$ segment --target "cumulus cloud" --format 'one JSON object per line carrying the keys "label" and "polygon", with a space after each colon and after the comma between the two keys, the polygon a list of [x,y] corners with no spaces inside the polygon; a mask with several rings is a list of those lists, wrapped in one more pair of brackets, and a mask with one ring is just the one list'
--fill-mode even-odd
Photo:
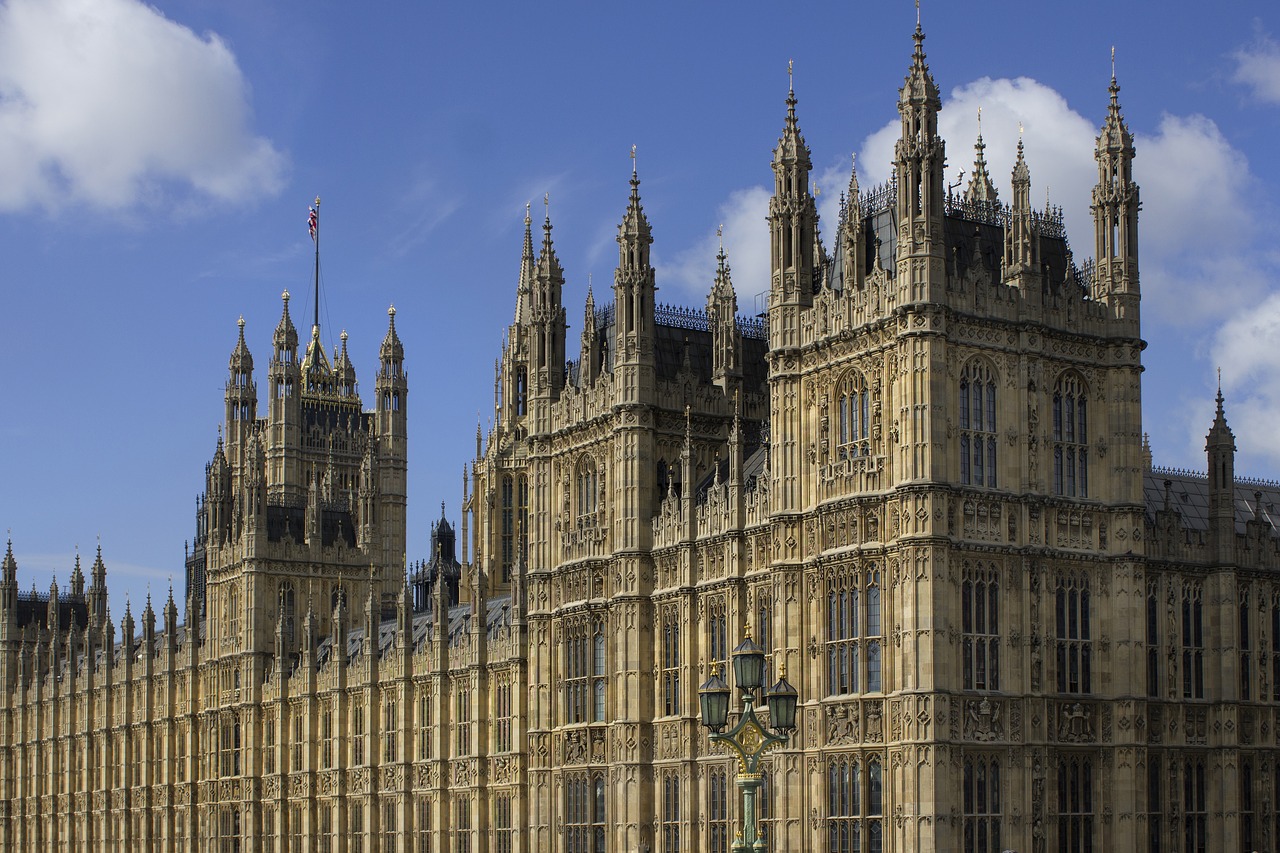
{"label": "cumulus cloud", "polygon": [[1280,451],[1273,440],[1276,423],[1280,422],[1280,349],[1274,345],[1280,338],[1280,293],[1273,293],[1259,304],[1239,313],[1221,326],[1214,339],[1212,357],[1222,368],[1222,380],[1224,391],[1230,399],[1229,418],[1235,434],[1239,451],[1275,463],[1280,462]]}
{"label": "cumulus cloud", "polygon": [[1233,81],[1242,84],[1250,89],[1253,96],[1267,103],[1280,105],[1280,45],[1267,34],[1261,33],[1253,43],[1236,51],[1233,55],[1236,66],[1232,77]]}
{"label": "cumulus cloud", "polygon": [[[768,290],[770,275],[768,213],[771,191],[761,185],[734,191],[718,209],[718,218],[723,226],[723,241],[740,310],[743,314],[757,313],[764,310],[764,303],[756,304],[757,298]],[[713,228],[688,248],[680,252],[668,263],[659,263],[657,269],[660,286],[673,288],[664,297],[664,301],[701,305],[710,291],[715,274],[720,239]]]}
{"label": "cumulus cloud", "polygon": [[11,0],[0,8],[0,210],[57,209],[76,203],[113,211],[164,200],[175,188],[219,201],[235,202],[279,191],[285,159],[267,139],[252,134],[247,85],[229,48],[215,35],[200,36],[136,0]]}

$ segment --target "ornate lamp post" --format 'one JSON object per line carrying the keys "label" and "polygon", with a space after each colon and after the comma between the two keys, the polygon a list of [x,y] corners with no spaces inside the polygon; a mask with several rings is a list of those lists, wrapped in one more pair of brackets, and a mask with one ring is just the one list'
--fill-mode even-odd
{"label": "ornate lamp post", "polygon": [[743,795],[744,832],[738,836],[731,848],[734,853],[766,853],[765,841],[757,835],[756,814],[756,797],[762,781],[758,763],[766,751],[786,743],[795,728],[798,693],[785,679],[785,670],[780,667],[779,680],[765,692],[771,732],[758,719],[754,704],[754,692],[762,686],[765,657],[764,650],[751,639],[748,627],[744,640],[732,651],[736,685],[741,694],[742,713],[736,725],[726,733],[731,690],[715,669],[699,691],[703,725],[710,730],[710,741],[723,745],[738,756],[737,784]]}

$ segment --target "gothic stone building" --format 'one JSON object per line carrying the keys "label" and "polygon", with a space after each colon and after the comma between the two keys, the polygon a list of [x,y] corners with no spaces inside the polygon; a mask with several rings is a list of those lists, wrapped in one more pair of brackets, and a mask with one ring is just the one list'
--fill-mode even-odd
{"label": "gothic stone building", "polygon": [[266,417],[261,417],[243,327],[230,361],[225,431],[207,471],[182,620],[174,603],[111,621],[100,554],[87,593],[78,565],[69,591],[19,595],[11,550],[0,581],[0,847],[9,850],[304,851],[308,853],[728,850],[739,814],[733,761],[710,746],[697,718],[697,688],[748,627],[802,696],[798,733],[765,761],[762,817],[769,844],[778,850],[904,851],[1280,850],[1280,547],[1275,532],[1280,486],[1237,479],[1221,397],[1206,445],[1208,475],[1153,469],[1141,426],[1137,188],[1115,80],[1096,148],[1093,260],[1075,262],[1057,210],[1034,210],[1021,145],[1007,204],[996,196],[979,137],[971,181],[958,197],[945,192],[938,95],[919,32],[898,106],[902,122],[891,183],[866,192],[851,178],[829,255],[822,246],[793,92],[773,160],[768,315],[741,319],[724,251],[703,311],[656,306],[651,231],[633,174],[610,306],[587,297],[578,359],[569,362],[563,279],[547,219],[538,251],[527,215],[514,315],[497,364],[494,424],[467,470],[459,559],[449,521],[436,522],[429,560],[404,566],[407,382],[394,316],[382,348],[373,412],[363,411],[346,348],[328,359],[315,331],[302,359],[287,307],[274,336]]}

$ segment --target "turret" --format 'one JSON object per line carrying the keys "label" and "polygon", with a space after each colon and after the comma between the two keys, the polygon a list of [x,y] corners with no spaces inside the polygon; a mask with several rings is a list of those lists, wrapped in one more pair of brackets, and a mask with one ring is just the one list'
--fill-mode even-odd
{"label": "turret", "polygon": [[707,302],[707,315],[712,338],[712,381],[721,388],[727,396],[732,396],[740,386],[742,376],[741,355],[741,334],[737,326],[738,303],[732,283],[724,249],[722,244],[717,256],[718,264],[716,275]]}
{"label": "turret", "polygon": [[653,241],[651,226],[643,209],[639,193],[640,184],[633,162],[633,171],[627,208],[618,229],[619,260],[614,277],[615,318],[614,369],[620,392],[626,399],[635,400],[651,387],[654,365],[654,334],[656,287],[654,270],[650,262],[650,248]]}
{"label": "turret", "polygon": [[589,283],[588,291],[585,302],[579,362],[579,387],[586,388],[592,386],[599,376],[602,366],[602,355],[595,317],[596,308],[592,288]]}
{"label": "turret", "polygon": [[800,311],[811,306],[815,284],[814,255],[813,249],[817,231],[817,213],[815,200],[809,190],[809,176],[812,165],[809,151],[798,126],[796,111],[797,99],[792,85],[786,100],[787,112],[783,132],[775,149],[772,164],[775,180],[775,190],[770,202],[769,220],[771,235],[771,281],[769,301],[769,332],[771,349],[799,346]]}
{"label": "turret", "polygon": [[102,559],[101,546],[99,543],[94,562],[91,568],[91,583],[88,594],[88,610],[90,625],[101,630],[107,618],[107,601],[106,570]]}
{"label": "turret", "polygon": [[533,311],[532,303],[536,264],[533,247],[531,220],[528,203],[526,205],[522,254],[517,287],[517,296],[514,320],[504,345],[503,357],[495,366],[495,413],[500,424],[509,429],[514,429],[516,422],[527,414],[530,390],[529,341]]}
{"label": "turret", "polygon": [[1118,100],[1119,87],[1113,69],[1109,90],[1110,98],[1107,115],[1097,138],[1095,156],[1098,166],[1098,182],[1092,193],[1098,286],[1117,316],[1131,320],[1136,335],[1140,297],[1138,266],[1138,213],[1140,208],[1139,189],[1132,176],[1132,164],[1135,154],[1132,136],[1123,117]]}
{"label": "turret", "polygon": [[895,146],[895,169],[897,181],[898,260],[897,277],[906,287],[904,294],[906,301],[936,301],[942,294],[934,291],[943,286],[944,236],[944,183],[945,145],[938,133],[938,114],[941,108],[940,93],[926,63],[923,47],[924,33],[918,23],[914,35],[912,63],[901,89],[898,107],[901,118],[901,135]]}
{"label": "turret", "polygon": [[1234,456],[1236,448],[1234,436],[1225,419],[1223,394],[1220,387],[1216,398],[1217,406],[1215,419],[1206,439],[1206,450],[1209,474],[1209,536],[1211,552],[1214,562],[1219,565],[1229,565],[1235,562]]}
{"label": "turret", "polygon": [[[547,401],[557,398],[564,385],[565,341],[567,325],[562,300],[564,273],[555,253],[551,236],[552,228],[548,211],[544,224],[541,251],[537,260],[533,284],[531,316],[529,326],[529,368],[531,372],[531,398]],[[541,411],[539,417],[545,419],[549,413]]]}
{"label": "turret", "polygon": [[981,108],[978,112],[979,128],[975,145],[975,159],[969,182],[962,199],[968,204],[985,206],[989,210],[995,210],[999,203],[997,189],[990,177],[985,159],[985,145],[981,132]]}
{"label": "turret", "polygon": [[865,283],[866,261],[859,182],[856,165],[856,155],[854,155],[849,184],[841,202],[841,218],[837,230],[832,270],[834,290],[861,289]]}
{"label": "turret", "polygon": [[231,448],[233,458],[238,458],[238,454],[257,417],[256,383],[253,378],[253,359],[245,340],[245,321],[242,315],[238,320],[238,338],[229,359],[229,374],[225,392],[225,421],[227,440]]}
{"label": "turret", "polygon": [[1038,237],[1034,230],[1030,196],[1031,184],[1029,169],[1025,160],[1023,141],[1019,138],[1016,161],[1011,176],[1013,199],[1005,232],[1003,266],[1005,283],[1020,284],[1026,290],[1039,289],[1029,281],[1028,276],[1039,269],[1039,254]]}
{"label": "turret", "polygon": [[269,428],[267,453],[269,468],[268,482],[275,497],[287,505],[296,505],[302,500],[305,484],[303,480],[300,454],[301,434],[301,375],[298,357],[298,337],[289,314],[289,292],[282,293],[283,306],[282,317],[273,335],[273,353],[269,368]]}
{"label": "turret", "polygon": [[234,497],[232,484],[231,467],[225,454],[223,440],[220,433],[213,458],[206,469],[206,498],[205,507],[207,518],[206,536],[211,538],[213,546],[221,545],[231,535],[232,509]]}
{"label": "turret", "polygon": [[18,591],[16,577],[17,566],[12,550],[12,543],[10,539],[7,543],[5,556],[0,564],[0,643],[7,643],[17,640],[17,599]]}
{"label": "turret", "polygon": [[336,394],[345,399],[358,398],[358,388],[355,369],[349,357],[348,350],[348,334],[345,329],[340,334],[341,348],[335,357],[333,372]]}
{"label": "turret", "polygon": [[404,368],[404,350],[395,326],[396,309],[391,305],[388,310],[389,326],[380,349],[380,368],[376,383],[376,395],[378,503],[379,509],[376,515],[376,527],[382,539],[374,545],[382,567],[399,564],[405,550],[407,487],[407,373]]}
{"label": "turret", "polygon": [[80,555],[77,548],[73,570],[71,577],[69,590],[71,595],[78,598],[84,596],[84,576],[81,567]]}

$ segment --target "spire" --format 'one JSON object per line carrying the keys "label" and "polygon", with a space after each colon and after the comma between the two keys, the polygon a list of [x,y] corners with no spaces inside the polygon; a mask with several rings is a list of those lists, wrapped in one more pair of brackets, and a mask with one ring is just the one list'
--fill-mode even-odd
{"label": "spire", "polygon": [[387,312],[389,320],[388,330],[380,347],[380,358],[384,363],[390,360],[402,361],[404,357],[404,348],[398,336],[395,324],[396,309],[394,305],[390,305]]}
{"label": "spire", "polygon": [[945,285],[943,277],[931,273],[942,270],[939,262],[945,255],[944,217],[945,183],[945,146],[938,132],[938,113],[942,106],[938,88],[930,72],[923,47],[924,35],[921,25],[917,23],[911,64],[901,89],[898,107],[901,119],[901,133],[895,145],[896,206],[902,236],[897,245],[898,269],[916,268],[924,272],[909,283],[907,301],[931,301],[940,298]]}
{"label": "spire", "polygon": [[289,312],[290,293],[286,289],[282,294],[282,315],[273,335],[273,341],[276,358],[280,360],[285,360],[284,356],[288,352],[296,354],[298,343],[297,331],[292,322]]}
{"label": "spire", "polygon": [[[1019,138],[1015,163],[1012,173],[1012,184],[1014,188],[1014,206],[1017,207],[1022,201],[1017,190],[1018,186],[1025,186],[1029,191],[1030,181],[1030,173],[1024,155],[1024,145],[1022,137],[1022,128],[1020,124],[1019,131]],[[1029,207],[1029,195],[1024,206]]]}
{"label": "spire", "polygon": [[321,342],[319,324],[312,326],[311,338],[306,351],[302,365],[304,372],[313,372],[327,376],[332,370],[330,363]]}
{"label": "spire", "polygon": [[239,376],[251,377],[253,369],[253,360],[245,339],[245,320],[242,314],[237,321],[238,329],[238,338],[229,360],[229,366],[233,381]]}
{"label": "spire", "polygon": [[1140,207],[1139,188],[1133,180],[1132,165],[1135,154],[1133,139],[1122,114],[1118,98],[1120,88],[1115,77],[1113,48],[1108,110],[1096,142],[1095,156],[1098,166],[1098,181],[1093,190],[1092,207],[1095,223],[1095,243],[1098,293],[1094,294],[1096,298],[1105,298],[1118,315],[1137,322],[1140,297],[1138,265],[1138,214]]}
{"label": "spire", "polygon": [[793,68],[793,61],[788,60],[789,93],[785,102],[787,109],[783,131],[774,154],[775,173],[780,165],[798,166],[804,169],[805,181],[797,185],[796,189],[805,190],[807,186],[807,177],[811,166],[810,153],[799,127],[796,108],[798,103],[794,89]]}
{"label": "spire", "polygon": [[1215,448],[1228,448],[1233,452],[1235,449],[1234,434],[1228,425],[1225,417],[1224,404],[1224,397],[1221,386],[1221,378],[1219,369],[1219,382],[1216,397],[1216,412],[1214,420],[1206,439],[1206,450],[1211,450]]}
{"label": "spire", "polygon": [[940,93],[927,64],[923,45],[925,36],[919,19],[913,35],[914,47],[912,57],[912,62],[900,93],[900,112],[908,108],[931,107],[934,112],[941,109]]}
{"label": "spire", "polygon": [[518,281],[517,298],[514,321],[517,325],[529,321],[531,308],[530,303],[535,273],[535,259],[533,245],[530,210],[530,204],[526,202],[526,210],[524,220],[524,236],[520,272]]}
{"label": "spire", "polygon": [[5,557],[0,565],[0,580],[8,584],[16,584],[16,572],[17,568],[16,561],[13,554],[11,537],[7,541]]}
{"label": "spire", "polygon": [[536,274],[540,284],[545,280],[563,279],[563,270],[555,253],[552,237],[552,225],[549,214],[549,194],[544,200],[546,210],[543,228],[543,237],[536,265]]}
{"label": "spire", "polygon": [[985,158],[985,145],[981,131],[981,108],[978,108],[978,132],[975,144],[975,160],[969,183],[963,196],[966,202],[993,205],[998,204],[998,192],[990,177]]}
{"label": "spire", "polygon": [[[648,266],[648,247],[652,242],[651,226],[642,208],[639,192],[640,181],[635,170],[633,146],[633,173],[630,180],[630,193],[627,208],[619,228],[618,243],[633,246],[639,251],[631,257],[631,266],[636,267]],[[624,264],[626,259],[624,252]]]}
{"label": "spire", "polygon": [[1206,438],[1206,451],[1209,479],[1209,539],[1214,561],[1221,564],[1234,562],[1236,537],[1235,518],[1235,501],[1234,456],[1236,448],[1233,434],[1226,422],[1219,370],[1219,385],[1216,397],[1216,412],[1213,424]]}
{"label": "spire", "polygon": [[810,193],[811,157],[798,125],[793,77],[793,64],[788,62],[789,87],[783,132],[773,153],[772,169],[775,177],[774,194],[770,201],[771,269],[769,309],[771,313],[770,343],[773,348],[796,346],[798,323],[787,322],[775,312],[789,312],[810,307],[820,270],[815,269],[815,246],[818,219],[815,199]]}
{"label": "spire", "polygon": [[335,358],[333,372],[338,392],[341,396],[350,397],[357,395],[356,373],[348,352],[348,332],[344,329],[340,334],[341,347]]}

